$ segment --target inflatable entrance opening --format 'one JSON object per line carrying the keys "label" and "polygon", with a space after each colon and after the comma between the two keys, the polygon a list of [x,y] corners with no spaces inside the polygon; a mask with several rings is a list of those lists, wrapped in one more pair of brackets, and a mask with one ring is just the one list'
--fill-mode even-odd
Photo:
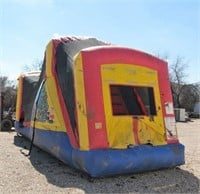
{"label": "inflatable entrance opening", "polygon": [[153,88],[151,87],[128,86],[120,85],[110,85],[111,102],[112,106],[112,111],[113,115],[120,115],[139,116],[143,115],[150,116],[156,115],[155,103],[154,99]]}
{"label": "inflatable entrance opening", "polygon": [[15,126],[17,131],[31,140],[34,134],[34,144],[58,158],[64,162],[95,177],[129,173],[133,173],[171,167],[184,164],[184,147],[178,140],[175,123],[172,98],[170,88],[168,69],[166,62],[146,53],[129,48],[116,46],[98,40],[94,38],[63,37],[58,39],[54,39],[50,41],[46,48],[44,60],[41,72],[31,72],[20,75],[18,88]]}

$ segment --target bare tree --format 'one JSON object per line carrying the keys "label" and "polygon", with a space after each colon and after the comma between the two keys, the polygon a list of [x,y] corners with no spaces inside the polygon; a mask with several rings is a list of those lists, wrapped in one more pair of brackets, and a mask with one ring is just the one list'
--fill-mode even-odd
{"label": "bare tree", "polygon": [[193,110],[195,103],[199,101],[199,85],[197,84],[186,84],[188,85],[184,85],[184,87],[183,87],[180,99],[180,103],[181,107],[185,108],[188,112],[193,112]]}
{"label": "bare tree", "polygon": [[185,78],[187,77],[186,70],[186,69],[188,66],[183,57],[179,57],[179,55],[174,62],[170,65],[170,74],[171,88],[174,102],[174,106],[178,108],[181,108],[181,96],[186,85]]}
{"label": "bare tree", "polygon": [[4,76],[0,76],[0,92],[3,92],[4,91],[6,86],[8,83],[8,77]]}
{"label": "bare tree", "polygon": [[25,65],[24,67],[24,71],[28,72],[33,71],[40,71],[42,67],[43,61],[39,60],[36,60],[35,62],[29,65]]}

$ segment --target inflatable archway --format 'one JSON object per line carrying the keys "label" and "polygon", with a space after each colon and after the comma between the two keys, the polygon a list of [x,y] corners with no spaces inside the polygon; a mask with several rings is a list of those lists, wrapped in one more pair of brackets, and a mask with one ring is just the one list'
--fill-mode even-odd
{"label": "inflatable archway", "polygon": [[45,56],[41,72],[34,72],[22,74],[19,78],[15,126],[17,131],[31,140],[34,133],[34,144],[68,164],[89,174],[94,177],[118,174],[132,173],[176,166],[184,163],[184,146],[178,142],[175,124],[172,99],[170,87],[167,63],[153,56],[143,52],[128,48],[115,46],[98,40],[93,38],[63,37],[65,38],[54,39],[50,41],[46,48]]}

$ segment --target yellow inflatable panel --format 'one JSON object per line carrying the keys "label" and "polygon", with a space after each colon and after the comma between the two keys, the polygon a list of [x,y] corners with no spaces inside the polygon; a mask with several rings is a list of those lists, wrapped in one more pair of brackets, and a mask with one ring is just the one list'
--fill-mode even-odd
{"label": "yellow inflatable panel", "polygon": [[[104,102],[105,116],[106,120],[107,132],[109,147],[114,148],[125,148],[130,145],[145,144],[161,145],[166,144],[165,137],[164,128],[159,91],[157,77],[157,72],[152,69],[140,66],[127,64],[104,64],[101,68],[102,79]],[[110,89],[110,85],[134,86],[147,87],[152,87],[154,91],[154,96],[156,103],[156,115],[152,117],[147,115],[143,116],[139,116],[129,115],[113,115],[111,98]]]}
{"label": "yellow inflatable panel", "polygon": [[78,126],[79,132],[79,139],[80,149],[85,150],[89,150],[89,143],[88,132],[87,113],[86,106],[85,91],[84,84],[83,69],[82,58],[80,53],[76,58],[75,56],[75,70],[74,72],[76,97],[77,115]]}

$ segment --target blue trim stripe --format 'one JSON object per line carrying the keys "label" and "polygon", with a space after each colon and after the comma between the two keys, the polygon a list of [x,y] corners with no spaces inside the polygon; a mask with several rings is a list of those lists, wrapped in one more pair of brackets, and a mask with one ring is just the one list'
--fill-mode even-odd
{"label": "blue trim stripe", "polygon": [[[73,148],[70,143],[67,134],[63,132],[59,132],[47,130],[36,129],[35,135],[34,144],[53,155],[65,163],[76,168],[85,172],[94,177],[108,176],[118,174],[134,173],[172,167],[184,164],[184,146],[181,144],[170,144],[161,146],[157,146],[141,145],[126,149],[102,149],[87,151],[81,151]],[[24,128],[20,127],[18,122],[16,122],[15,125],[17,131],[23,135],[31,139],[32,129],[28,128]]]}

